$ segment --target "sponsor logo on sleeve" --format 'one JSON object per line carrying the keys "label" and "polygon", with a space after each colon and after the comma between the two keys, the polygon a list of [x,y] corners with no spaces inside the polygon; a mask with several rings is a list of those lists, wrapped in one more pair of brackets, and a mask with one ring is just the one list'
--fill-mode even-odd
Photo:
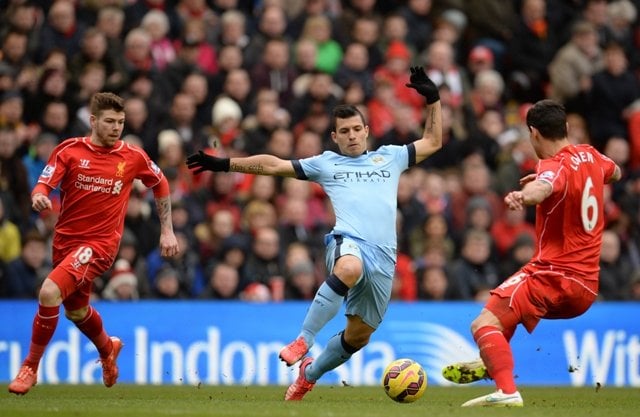
{"label": "sponsor logo on sleeve", "polygon": [[161,171],[159,167],[152,161],[150,161],[149,164],[150,169],[157,175],[159,175]]}
{"label": "sponsor logo on sleeve", "polygon": [[43,178],[49,178],[52,176],[55,169],[54,166],[50,165],[46,165],[42,171],[41,176]]}
{"label": "sponsor logo on sleeve", "polygon": [[540,180],[553,181],[553,180],[555,177],[555,172],[551,171],[543,171],[545,172],[541,172],[538,176],[539,181]]}

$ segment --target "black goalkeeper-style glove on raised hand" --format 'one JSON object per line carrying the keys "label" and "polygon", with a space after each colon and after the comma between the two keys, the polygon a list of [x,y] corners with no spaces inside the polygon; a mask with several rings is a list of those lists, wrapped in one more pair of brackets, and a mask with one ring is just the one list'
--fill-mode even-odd
{"label": "black goalkeeper-style glove on raised hand", "polygon": [[410,83],[407,83],[406,86],[415,89],[417,92],[425,97],[428,104],[432,104],[440,100],[439,92],[438,88],[435,84],[426,74],[423,68],[424,67],[416,66],[410,68],[411,74],[410,79]]}
{"label": "black goalkeeper-style glove on raised hand", "polygon": [[198,152],[187,157],[186,162],[189,169],[195,169],[194,174],[198,174],[205,171],[209,171],[218,172],[223,171],[228,172],[230,169],[230,158],[220,158],[208,155],[201,151]]}

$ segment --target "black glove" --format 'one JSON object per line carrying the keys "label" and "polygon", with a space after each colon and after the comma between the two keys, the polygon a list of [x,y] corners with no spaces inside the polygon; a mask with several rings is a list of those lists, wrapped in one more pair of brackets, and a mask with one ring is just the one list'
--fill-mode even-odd
{"label": "black glove", "polygon": [[228,172],[230,169],[230,158],[220,158],[208,155],[201,151],[197,153],[188,156],[186,162],[189,169],[197,169],[192,173],[197,174],[206,171],[218,172],[223,171]]}
{"label": "black glove", "polygon": [[432,104],[440,100],[438,88],[435,84],[426,74],[423,68],[419,66],[409,68],[411,72],[410,81],[406,86],[415,89],[417,92],[425,97],[428,104]]}

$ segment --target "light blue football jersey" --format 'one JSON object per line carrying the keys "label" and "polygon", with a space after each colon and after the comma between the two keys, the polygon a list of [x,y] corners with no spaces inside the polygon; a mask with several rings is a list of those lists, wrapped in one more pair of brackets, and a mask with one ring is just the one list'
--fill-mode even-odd
{"label": "light blue football jersey", "polygon": [[386,251],[393,251],[394,255],[397,246],[396,225],[397,191],[400,176],[403,171],[415,164],[415,146],[411,144],[405,146],[391,145],[383,146],[374,151],[367,152],[357,157],[351,157],[328,151],[313,157],[292,161],[298,179],[314,181],[321,185],[331,200],[335,214],[336,222],[332,233],[365,241],[368,245],[374,245]]}

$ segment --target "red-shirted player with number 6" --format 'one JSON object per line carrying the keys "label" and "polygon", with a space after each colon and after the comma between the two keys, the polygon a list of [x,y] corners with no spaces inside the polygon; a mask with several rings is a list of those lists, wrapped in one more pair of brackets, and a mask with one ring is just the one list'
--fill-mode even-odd
{"label": "red-shirted player with number 6", "polygon": [[528,110],[526,120],[530,133],[530,141],[539,159],[535,173],[521,179],[522,190],[509,192],[503,199],[510,210],[520,210],[529,205],[536,205],[536,250],[531,260],[521,269],[493,290],[484,308],[470,326],[482,360],[450,365],[443,369],[443,377],[454,382],[466,383],[489,377],[494,380],[497,391],[468,401],[461,406],[506,407],[523,406],[522,396],[517,390],[514,378],[514,361],[509,342],[519,323],[531,333],[541,319],[565,319],[581,316],[593,303],[598,295],[599,262],[604,224],[603,195],[605,184],[619,180],[622,172],[613,161],[588,145],[571,145],[567,138],[567,123],[564,107],[551,100],[541,100]]}
{"label": "red-shirted player with number 6", "polygon": [[162,256],[174,256],[178,251],[178,244],[172,226],[168,183],[162,172],[141,148],[127,144],[120,139],[125,120],[123,99],[112,93],[97,93],[91,98],[90,111],[91,136],[64,140],[56,147],[31,194],[33,210],[39,211],[53,208],[48,194],[59,185],[61,194],[61,209],[53,240],[53,269],[43,283],[39,293],[39,306],[33,322],[29,352],[16,377],[7,387],[10,392],[21,395],[26,394],[37,381],[37,371],[40,360],[55,331],[58,322],[60,305],[64,305],[65,315],[96,345],[102,365],[104,386],[110,387],[116,383],[118,375],[116,360],[124,343],[118,338],[108,336],[98,313],[89,303],[93,280],[111,267],[119,247],[128,201],[135,178],[153,190],[161,226],[160,247]]}

